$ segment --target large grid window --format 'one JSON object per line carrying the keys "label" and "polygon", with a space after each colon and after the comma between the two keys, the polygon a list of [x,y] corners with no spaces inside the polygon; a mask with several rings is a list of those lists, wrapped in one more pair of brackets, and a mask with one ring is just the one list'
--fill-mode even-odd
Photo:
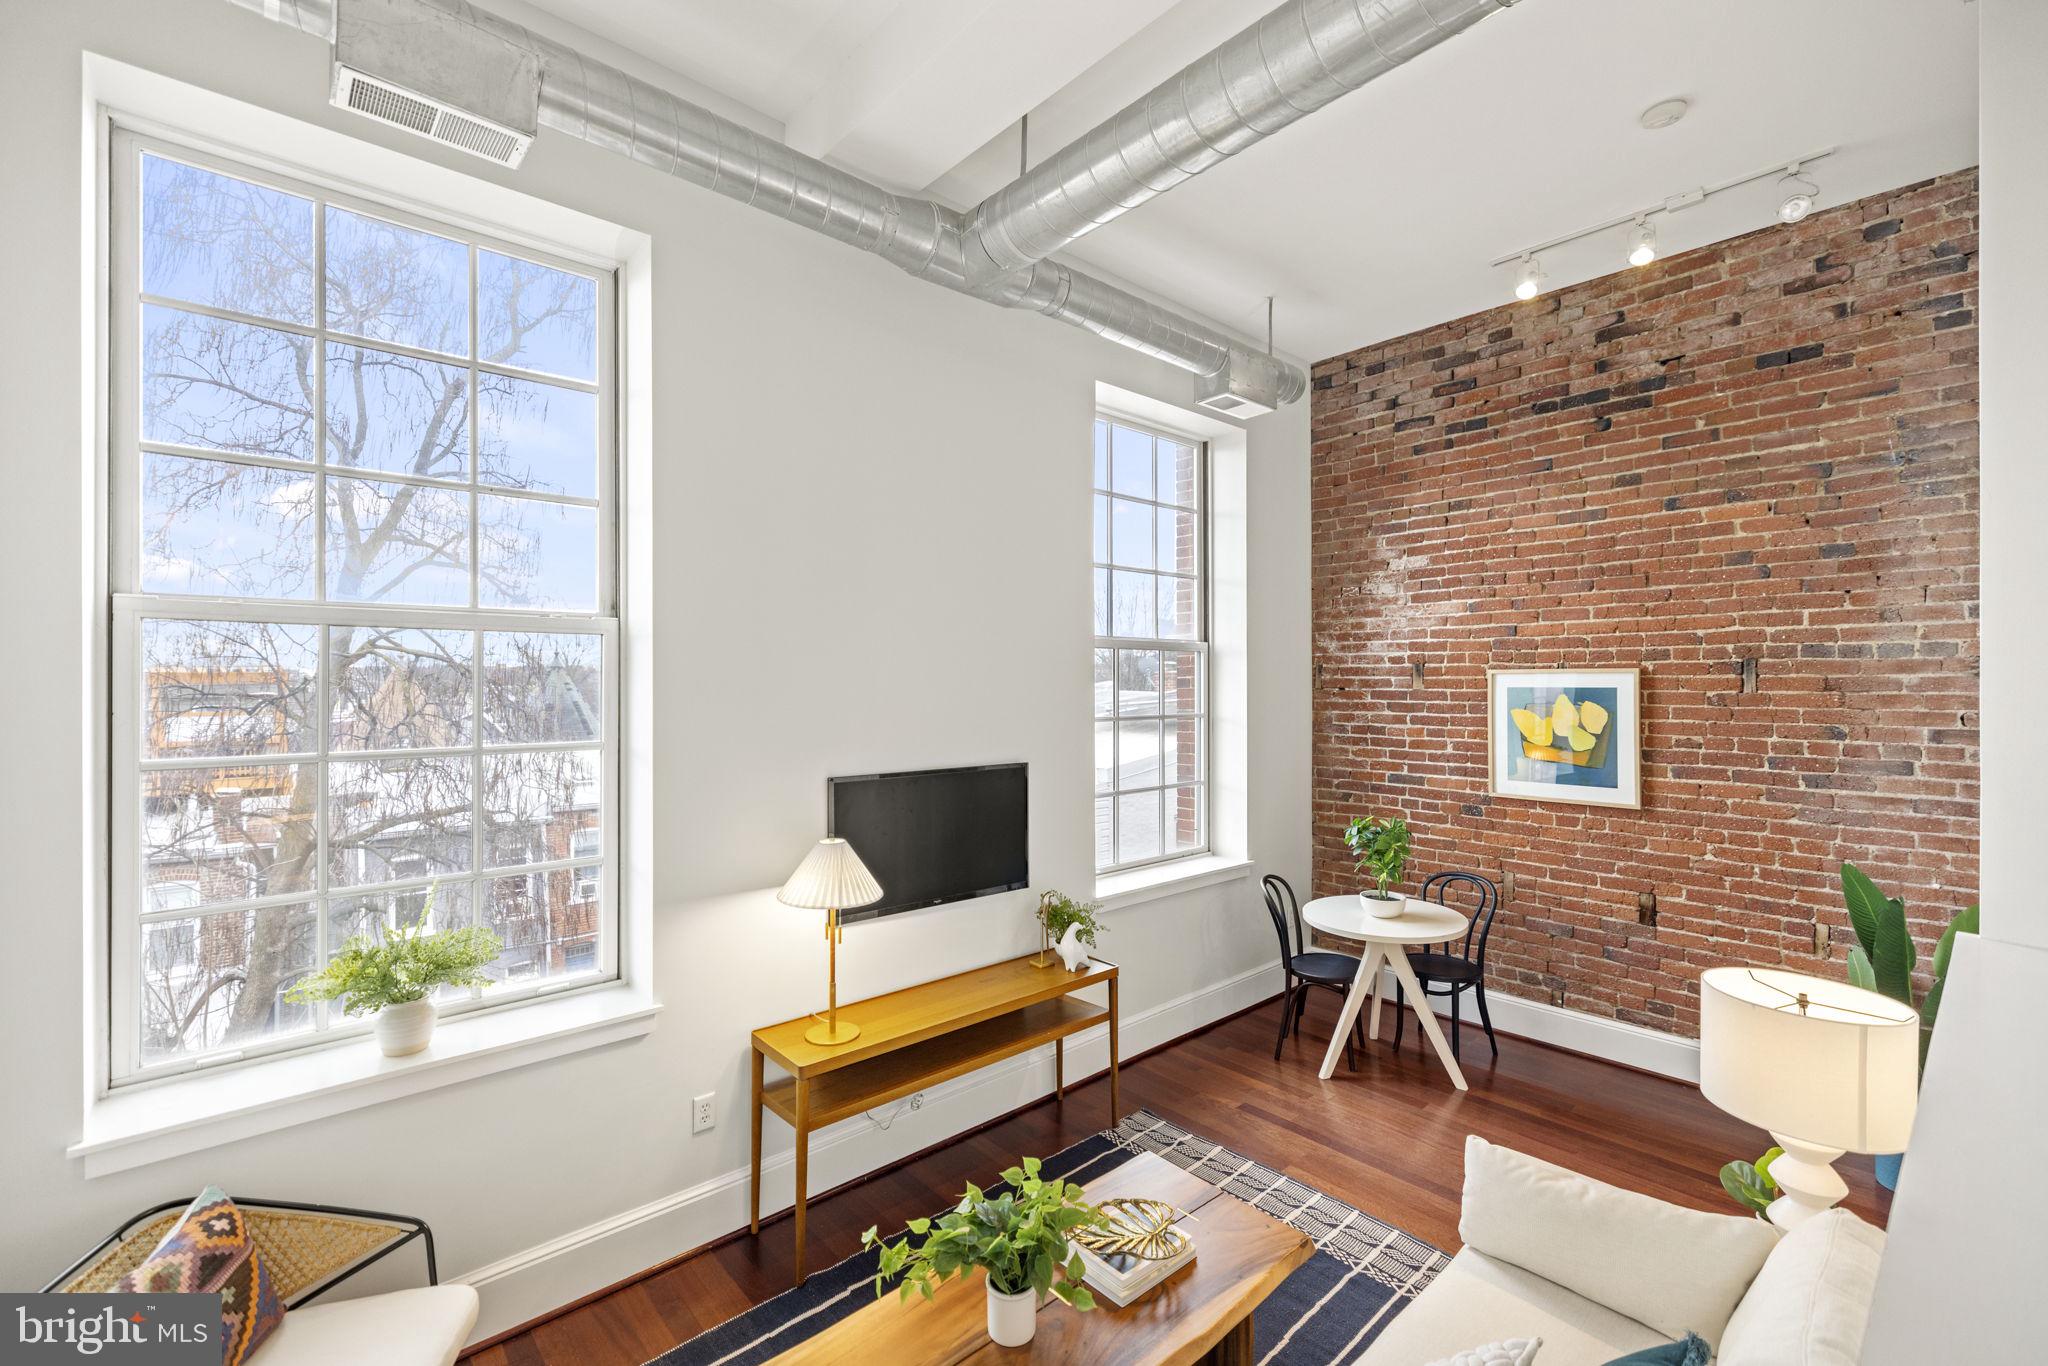
{"label": "large grid window", "polygon": [[1204,496],[1206,447],[1196,439],[1139,426],[1121,418],[1100,415],[1094,423],[1093,491],[1095,828],[1096,871],[1109,872],[1207,851],[1207,642]]}
{"label": "large grid window", "polygon": [[443,991],[443,1011],[470,1009],[616,976],[617,648],[612,273],[124,132],[115,140],[110,225],[110,565],[113,665],[110,1078],[117,1082],[326,1041],[368,1023],[286,995],[353,936],[484,923],[505,941],[488,989]]}

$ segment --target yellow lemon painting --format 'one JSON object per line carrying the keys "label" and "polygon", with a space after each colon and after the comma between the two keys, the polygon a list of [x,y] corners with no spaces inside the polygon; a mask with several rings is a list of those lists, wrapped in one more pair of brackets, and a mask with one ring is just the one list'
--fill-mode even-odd
{"label": "yellow lemon painting", "polygon": [[1609,751],[1611,708],[1585,694],[1600,692],[1611,694],[1612,689],[1585,689],[1580,700],[1560,690],[1545,716],[1525,707],[1510,708],[1510,716],[1521,737],[1524,758],[1566,764],[1581,768],[1605,767]]}
{"label": "yellow lemon painting", "polygon": [[1575,669],[1488,669],[1490,790],[1495,796],[1639,809],[1641,804],[1641,670],[1636,667],[1592,667]]}

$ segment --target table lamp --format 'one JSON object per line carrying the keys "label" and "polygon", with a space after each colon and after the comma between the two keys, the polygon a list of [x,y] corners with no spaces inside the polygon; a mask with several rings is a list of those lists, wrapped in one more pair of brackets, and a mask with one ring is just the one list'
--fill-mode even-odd
{"label": "table lamp", "polygon": [[1848,1189],[1831,1164],[1842,1152],[1887,1153],[1905,1150],[1917,1104],[1919,1019],[1913,1008],[1875,992],[1834,981],[1777,969],[1733,967],[1710,969],[1701,978],[1700,1076],[1703,1095],[1729,1114],[1770,1131],[1783,1152],[1768,1173],[1783,1193],[1766,1210],[1771,1222],[1786,1229],[1837,1204]]}
{"label": "table lamp", "polygon": [[847,1043],[859,1035],[859,1026],[839,1023],[836,1015],[836,948],[842,934],[840,910],[872,904],[883,896],[883,890],[846,840],[830,836],[815,844],[777,895],[778,900],[792,907],[827,910],[826,935],[828,946],[828,1012],[821,1022],[806,1031],[806,1041],[825,1046]]}

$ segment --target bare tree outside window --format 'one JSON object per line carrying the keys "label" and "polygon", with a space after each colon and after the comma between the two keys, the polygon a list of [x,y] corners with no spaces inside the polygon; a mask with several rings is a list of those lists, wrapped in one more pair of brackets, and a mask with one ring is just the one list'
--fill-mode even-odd
{"label": "bare tree outside window", "polygon": [[610,278],[336,201],[318,192],[124,140],[127,220],[135,309],[129,421],[117,420],[116,497],[117,630],[133,632],[119,706],[132,709],[133,806],[117,871],[138,926],[116,925],[136,979],[116,987],[133,1043],[129,1071],[326,1028],[324,1009],[284,1002],[284,992],[349,938],[431,914],[436,927],[485,921],[506,938],[500,981],[598,971],[611,911],[588,893],[616,853],[604,828],[612,567],[603,561],[609,473],[599,299]]}

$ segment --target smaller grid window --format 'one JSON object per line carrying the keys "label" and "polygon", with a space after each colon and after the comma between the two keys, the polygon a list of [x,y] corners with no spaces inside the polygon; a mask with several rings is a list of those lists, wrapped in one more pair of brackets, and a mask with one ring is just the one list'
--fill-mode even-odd
{"label": "smaller grid window", "polygon": [[1102,415],[1094,423],[1093,484],[1093,719],[1095,754],[1095,863],[1099,874],[1208,851],[1207,788],[1207,643],[1204,499],[1206,447],[1195,439]]}

